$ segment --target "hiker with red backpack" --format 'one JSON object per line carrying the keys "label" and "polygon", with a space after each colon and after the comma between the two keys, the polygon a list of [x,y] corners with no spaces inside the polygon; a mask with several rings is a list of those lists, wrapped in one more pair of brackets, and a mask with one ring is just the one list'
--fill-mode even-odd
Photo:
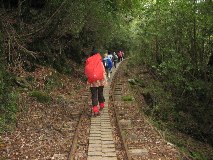
{"label": "hiker with red backpack", "polygon": [[[95,116],[101,115],[99,109],[101,110],[104,108],[104,103],[105,101],[103,93],[104,86],[107,85],[106,73],[105,70],[104,66],[102,62],[102,58],[98,50],[93,50],[90,56],[86,61],[85,70],[85,74],[88,80],[87,82],[88,82],[92,96],[92,100],[93,112]],[[99,107],[98,106],[99,103]]]}
{"label": "hiker with red backpack", "polygon": [[117,55],[118,55],[118,62],[121,62],[122,60],[122,51],[119,51]]}
{"label": "hiker with red backpack", "polygon": [[122,62],[124,59],[124,53],[125,52],[121,51],[122,57]]}

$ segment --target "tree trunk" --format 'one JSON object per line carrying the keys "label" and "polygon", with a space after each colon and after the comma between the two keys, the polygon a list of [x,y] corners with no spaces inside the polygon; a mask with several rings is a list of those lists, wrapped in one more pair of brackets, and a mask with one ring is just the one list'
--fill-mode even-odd
{"label": "tree trunk", "polygon": [[156,21],[155,28],[156,32],[155,39],[155,50],[154,54],[155,52],[154,59],[157,64],[161,63],[160,62],[159,55],[159,42],[158,38],[159,40],[158,35],[159,20],[160,11],[159,8],[159,0],[157,0],[156,3]]}
{"label": "tree trunk", "polygon": [[19,29],[22,30],[22,3],[24,3],[20,0],[18,0],[18,12],[19,18],[18,19],[19,23],[18,21],[19,27]]}
{"label": "tree trunk", "polygon": [[198,61],[197,56],[197,45],[196,38],[197,40],[196,33],[196,0],[194,0],[193,13],[194,14],[193,17],[194,15],[193,20],[193,27],[191,37],[191,55],[192,61],[195,66],[196,68],[198,63],[197,59]]}
{"label": "tree trunk", "polygon": [[208,65],[212,67],[213,67],[213,54],[211,54],[209,60]]}

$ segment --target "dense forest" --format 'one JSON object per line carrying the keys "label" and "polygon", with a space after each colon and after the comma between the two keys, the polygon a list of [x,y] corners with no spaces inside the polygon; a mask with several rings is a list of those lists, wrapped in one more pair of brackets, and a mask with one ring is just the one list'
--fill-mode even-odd
{"label": "dense forest", "polygon": [[[163,89],[163,92],[155,86],[147,91],[152,97],[152,102],[144,112],[159,124],[166,124],[173,130],[177,130],[189,135],[203,142],[213,145],[213,42],[213,0],[88,0],[1,0],[0,3],[0,118],[0,133],[7,132],[16,121],[16,114],[19,110],[17,101],[19,96],[15,86],[17,83],[18,69],[21,68],[29,72],[34,71],[38,65],[49,66],[64,74],[73,74],[75,72],[75,63],[82,66],[87,54],[95,47],[99,49],[103,53],[108,50],[113,51],[124,50],[125,54],[131,58],[131,67],[145,65],[150,69]],[[136,76],[138,83],[142,83],[142,80]],[[70,59],[74,63],[68,63]],[[170,122],[176,124],[171,126]]]}

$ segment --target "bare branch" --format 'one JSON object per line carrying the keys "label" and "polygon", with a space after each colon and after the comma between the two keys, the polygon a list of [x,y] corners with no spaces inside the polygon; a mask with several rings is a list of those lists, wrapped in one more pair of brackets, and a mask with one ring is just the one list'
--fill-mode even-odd
{"label": "bare branch", "polygon": [[36,59],[36,56],[35,56],[37,53],[33,51],[31,51],[27,49],[21,45],[16,41],[16,42],[20,49],[26,53],[28,53],[30,55],[35,59]]}
{"label": "bare branch", "polygon": [[[8,36],[9,40],[8,44],[9,46],[9,59],[11,54],[11,53],[10,49],[11,51],[11,43],[14,41],[17,45],[19,49],[30,55],[34,58],[36,59],[36,56],[34,56],[38,54],[37,53],[33,51],[31,51],[26,48],[19,43],[16,37],[17,36],[11,36],[11,34],[10,33],[11,33],[18,35],[15,31],[11,29],[11,31],[9,34],[8,29],[7,31],[8,26],[7,28],[6,24],[3,23],[4,29],[6,32]],[[11,24],[8,24],[10,27],[11,28],[13,27],[9,25]]]}
{"label": "bare branch", "polygon": [[34,32],[28,34],[22,35],[21,36],[21,37],[25,37],[30,36],[39,32],[46,28],[51,22],[54,18],[56,14],[60,12],[60,11],[67,1],[68,0],[64,0],[60,6],[52,15],[42,27],[38,29]]}

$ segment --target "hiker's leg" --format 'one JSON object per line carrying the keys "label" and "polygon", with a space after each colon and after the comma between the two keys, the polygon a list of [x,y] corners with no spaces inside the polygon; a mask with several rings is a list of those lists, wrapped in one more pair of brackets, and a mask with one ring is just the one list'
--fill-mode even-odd
{"label": "hiker's leg", "polygon": [[90,87],[91,92],[92,96],[91,95],[92,102],[92,106],[97,106],[98,104],[98,87]]}
{"label": "hiker's leg", "polygon": [[104,86],[100,86],[98,89],[98,98],[100,109],[101,110],[104,108],[105,104],[104,103],[105,101],[103,93]]}
{"label": "hiker's leg", "polygon": [[101,103],[105,102],[104,96],[103,93],[104,86],[100,86],[99,88],[98,86],[98,99],[99,103]]}
{"label": "hiker's leg", "polygon": [[110,73],[108,67],[106,70],[107,77],[109,78],[110,77]]}
{"label": "hiker's leg", "polygon": [[92,95],[92,103],[93,109],[92,107],[94,115],[95,116],[101,115],[100,114],[98,107],[98,87],[90,87],[90,88]]}
{"label": "hiker's leg", "polygon": [[106,75],[108,78],[108,70],[109,69],[105,68]]}
{"label": "hiker's leg", "polygon": [[116,69],[116,61],[114,61],[114,66]]}

